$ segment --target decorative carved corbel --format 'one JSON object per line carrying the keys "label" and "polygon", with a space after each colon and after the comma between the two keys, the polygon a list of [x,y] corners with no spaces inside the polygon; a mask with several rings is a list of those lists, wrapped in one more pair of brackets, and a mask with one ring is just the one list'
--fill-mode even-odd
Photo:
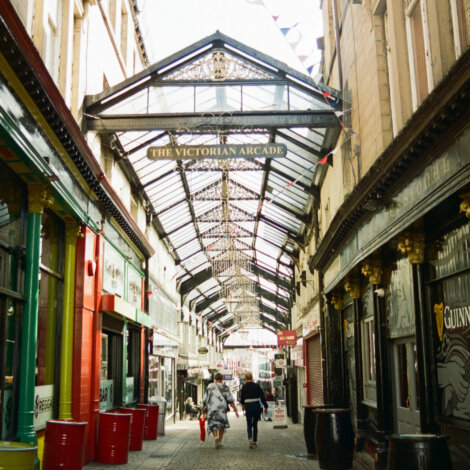
{"label": "decorative carved corbel", "polygon": [[359,299],[361,294],[360,287],[360,279],[356,276],[348,276],[345,281],[344,283],[344,287],[346,291],[350,294],[351,299]]}
{"label": "decorative carved corbel", "polygon": [[402,254],[407,255],[409,260],[411,264],[420,264],[424,263],[425,255],[425,238],[423,233],[414,233],[406,232],[398,238],[398,249]]}
{"label": "decorative carved corbel", "polygon": [[381,283],[383,272],[381,265],[381,259],[367,259],[362,263],[362,267],[361,271],[364,276],[368,279],[370,284],[376,285]]}
{"label": "decorative carved corbel", "polygon": [[470,192],[460,195],[460,196],[463,200],[460,204],[460,212],[464,212],[466,216],[469,220],[470,218]]}
{"label": "decorative carved corbel", "polygon": [[43,214],[44,209],[52,205],[53,199],[51,194],[47,187],[39,183],[34,183],[32,184],[28,184],[28,212],[30,213]]}
{"label": "decorative carved corbel", "polygon": [[331,296],[331,304],[334,306],[335,310],[339,311],[342,309],[343,303],[343,297],[342,292],[338,290],[339,291],[334,291]]}
{"label": "decorative carved corbel", "polygon": [[66,244],[75,244],[77,239],[79,238],[83,238],[84,236],[82,232],[81,231],[81,227],[74,223],[71,222],[66,224],[65,229]]}

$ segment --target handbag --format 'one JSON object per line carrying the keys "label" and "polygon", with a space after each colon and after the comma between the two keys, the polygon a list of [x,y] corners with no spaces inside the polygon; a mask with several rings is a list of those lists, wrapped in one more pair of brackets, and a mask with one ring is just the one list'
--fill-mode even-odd
{"label": "handbag", "polygon": [[205,441],[206,433],[205,425],[206,419],[205,421],[205,416],[201,416],[199,417],[200,433],[200,439],[201,441]]}
{"label": "handbag", "polygon": [[221,395],[225,401],[226,403],[226,412],[229,412],[230,411],[230,407],[226,399],[225,398],[225,397],[221,391],[219,386],[217,385],[218,390]]}

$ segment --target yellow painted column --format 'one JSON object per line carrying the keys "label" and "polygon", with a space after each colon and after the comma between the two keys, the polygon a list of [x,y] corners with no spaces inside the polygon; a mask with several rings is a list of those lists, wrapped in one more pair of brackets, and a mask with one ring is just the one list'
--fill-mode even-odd
{"label": "yellow painted column", "polygon": [[59,419],[72,419],[72,385],[73,363],[73,341],[74,319],[74,303],[75,281],[76,249],[76,239],[80,235],[79,228],[76,224],[70,223],[66,225],[65,248],[64,276],[63,297],[63,316],[62,331],[61,354],[60,392],[59,403]]}
{"label": "yellow painted column", "polygon": [[[54,384],[56,357],[56,342],[57,320],[57,305],[59,281],[55,276],[48,276],[47,299],[46,337],[45,370],[45,384]],[[46,234],[49,241],[49,255],[48,266],[55,272],[59,272],[59,235],[55,230],[51,230]]]}

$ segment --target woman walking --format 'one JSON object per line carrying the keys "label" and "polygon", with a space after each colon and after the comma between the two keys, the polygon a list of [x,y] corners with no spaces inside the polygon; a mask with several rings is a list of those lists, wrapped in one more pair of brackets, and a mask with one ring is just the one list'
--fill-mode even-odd
{"label": "woman walking", "polygon": [[206,394],[203,400],[203,413],[206,417],[208,424],[207,430],[213,433],[215,448],[219,448],[222,447],[222,441],[225,429],[230,427],[227,415],[229,405],[231,406],[238,419],[239,415],[231,393],[227,385],[222,383],[223,375],[220,373],[216,373],[214,378],[215,382],[210,384],[207,388]]}
{"label": "woman walking", "polygon": [[245,375],[245,383],[241,390],[241,397],[240,402],[245,411],[247,424],[247,429],[250,449],[257,447],[258,427],[258,421],[260,420],[262,409],[260,404],[260,400],[265,408],[264,412],[267,413],[268,407],[264,393],[260,386],[253,382],[253,377],[251,372],[247,372]]}

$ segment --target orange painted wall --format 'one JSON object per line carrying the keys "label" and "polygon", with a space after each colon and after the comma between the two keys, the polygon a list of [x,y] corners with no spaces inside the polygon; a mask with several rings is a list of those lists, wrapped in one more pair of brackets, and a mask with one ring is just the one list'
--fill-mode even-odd
{"label": "orange painted wall", "polygon": [[[73,348],[74,354],[72,388],[72,413],[74,419],[88,422],[86,437],[85,454],[85,462],[93,461],[95,456],[95,448],[99,411],[99,379],[96,385],[96,368],[98,368],[98,380],[101,356],[101,324],[97,307],[97,298],[101,290],[101,279],[99,267],[101,263],[101,237],[97,235],[88,228],[83,226],[82,230],[83,238],[78,238],[76,253],[76,278],[74,324],[74,343]],[[95,348],[98,339],[99,347]]]}

